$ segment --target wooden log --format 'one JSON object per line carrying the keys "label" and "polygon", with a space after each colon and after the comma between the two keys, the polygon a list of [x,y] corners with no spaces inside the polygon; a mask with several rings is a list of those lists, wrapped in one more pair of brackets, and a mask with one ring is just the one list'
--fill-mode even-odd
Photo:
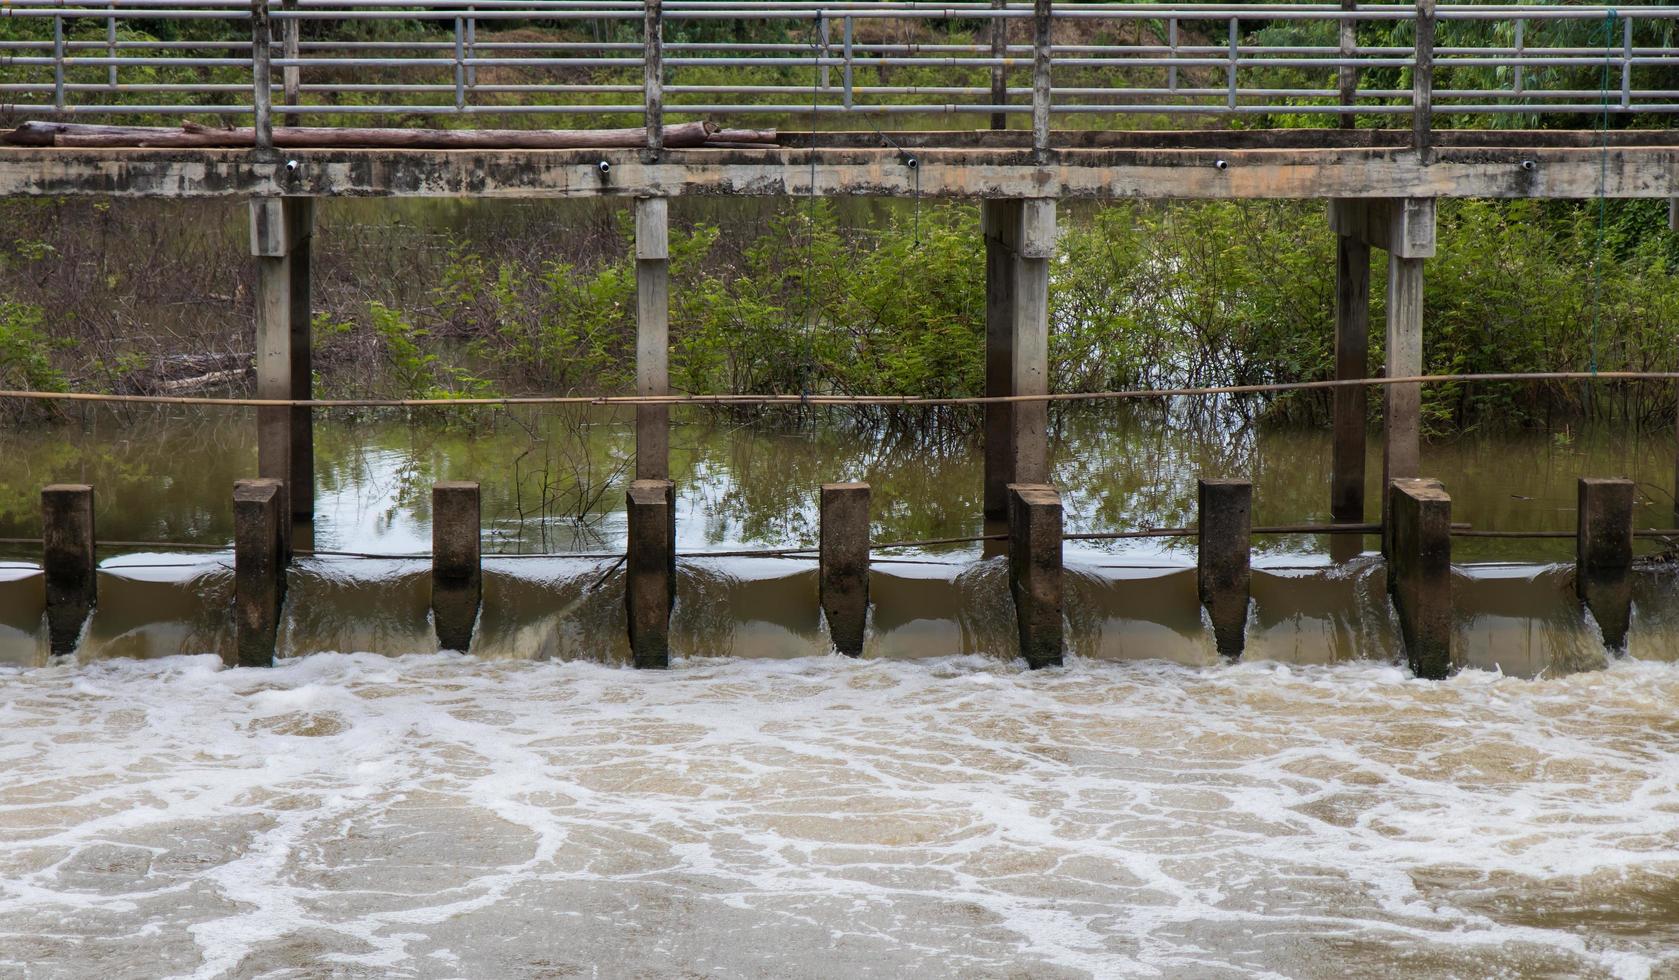
{"label": "wooden log", "polygon": [[[466,130],[305,127],[281,127],[273,129],[273,146],[284,148],[473,149],[573,149],[642,147],[646,141],[645,128],[585,130],[520,130],[498,129]],[[255,146],[255,133],[251,128],[215,129],[189,123],[179,127],[146,127],[27,121],[3,137],[9,145],[91,148],[127,147],[182,148],[239,148]],[[703,146],[719,128],[712,122],[695,122],[663,127],[663,145],[668,148],[691,148]]]}
{"label": "wooden log", "polygon": [[779,137],[778,129],[753,130],[722,128],[713,133],[708,140],[708,145],[720,143],[743,144],[777,144]]}

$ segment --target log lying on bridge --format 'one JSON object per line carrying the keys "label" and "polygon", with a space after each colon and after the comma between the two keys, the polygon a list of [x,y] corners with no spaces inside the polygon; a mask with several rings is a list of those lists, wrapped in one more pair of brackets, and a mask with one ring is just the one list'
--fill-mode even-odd
{"label": "log lying on bridge", "polygon": [[[646,128],[562,130],[476,129],[449,130],[427,129],[307,127],[277,127],[272,131],[276,148],[459,149],[563,149],[638,148],[646,144]],[[34,121],[28,121],[2,136],[5,143],[18,146],[99,148],[244,148],[256,145],[253,128],[217,129],[189,122],[179,127],[126,126]],[[696,148],[712,145],[768,145],[776,143],[776,130],[723,130],[709,121],[701,121],[663,127],[663,145],[670,149]]]}

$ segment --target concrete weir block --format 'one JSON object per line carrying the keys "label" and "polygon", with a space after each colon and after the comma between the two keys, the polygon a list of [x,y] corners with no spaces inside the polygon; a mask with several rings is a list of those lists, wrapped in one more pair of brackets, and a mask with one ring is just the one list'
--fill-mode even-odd
{"label": "concrete weir block", "polygon": [[870,487],[865,483],[823,484],[820,493],[820,535],[819,584],[820,602],[835,648],[849,657],[862,654],[869,601]]}
{"label": "concrete weir block", "polygon": [[1452,665],[1452,604],[1451,585],[1450,498],[1436,479],[1395,479],[1389,484],[1388,505],[1392,526],[1388,576],[1389,589],[1400,623],[1404,648],[1415,675],[1436,680],[1449,675]]}
{"label": "concrete weir block", "polygon": [[432,489],[432,592],[431,605],[435,630],[441,649],[465,652],[469,650],[482,598],[480,485],[475,482],[438,482]]}
{"label": "concrete weir block", "polygon": [[1031,669],[1061,665],[1063,661],[1063,585],[1062,581],[1063,509],[1058,491],[1052,486],[1041,484],[1011,484],[1007,486],[1010,547],[1010,585],[1016,612],[1021,653]]}
{"label": "concrete weir block", "polygon": [[674,545],[673,482],[666,480],[636,480],[631,483],[627,492],[628,537],[626,555],[626,598],[629,640],[634,664],[637,668],[664,668],[669,666],[669,621],[674,602]]}
{"label": "concrete weir block", "polygon": [[282,481],[271,479],[249,479],[236,482],[234,491],[235,609],[236,635],[234,666],[271,666],[274,660],[279,620],[285,593],[287,499]]}
{"label": "concrete weir block", "polygon": [[1239,480],[1201,479],[1198,490],[1199,519],[1197,581],[1199,599],[1211,618],[1217,649],[1223,657],[1238,658],[1243,651],[1250,599],[1250,571],[1251,483]]}
{"label": "concrete weir block", "polygon": [[50,650],[54,657],[73,654],[83,628],[96,603],[97,583],[93,488],[83,484],[58,484],[45,487],[42,493],[43,565]]}
{"label": "concrete weir block", "polygon": [[1616,651],[1624,651],[1630,621],[1632,556],[1633,548],[1632,517],[1635,497],[1633,481],[1626,479],[1581,478],[1578,482],[1576,593],[1598,624],[1607,647]]}

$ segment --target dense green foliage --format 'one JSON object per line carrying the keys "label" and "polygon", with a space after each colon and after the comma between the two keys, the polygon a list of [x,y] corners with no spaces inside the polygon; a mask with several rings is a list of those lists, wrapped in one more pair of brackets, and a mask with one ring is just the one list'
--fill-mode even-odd
{"label": "dense green foliage", "polygon": [[[965,205],[927,207],[869,229],[843,228],[828,204],[787,204],[738,255],[719,255],[719,229],[702,223],[673,235],[673,383],[684,391],[825,392],[962,396],[982,393],[985,268],[976,209]],[[1171,206],[1122,204],[1068,217],[1052,272],[1052,384],[1059,391],[1244,384],[1328,378],[1332,368],[1334,246],[1319,205],[1214,202]],[[1426,368],[1441,373],[1677,369],[1679,362],[1679,236],[1663,229],[1657,202],[1618,204],[1608,210],[1600,246],[1597,205],[1449,201],[1442,205],[1439,257],[1428,266]],[[436,299],[437,333],[468,340],[464,350],[475,371],[522,390],[621,391],[629,388],[634,356],[635,289],[632,262],[620,257],[591,267],[558,261],[536,270],[498,262],[458,241]],[[1435,426],[1456,428],[1493,420],[1539,422],[1551,416],[1614,412],[1652,419],[1671,411],[1671,392],[1652,384],[1584,405],[1576,385],[1489,384],[1430,388],[1426,401]],[[1320,417],[1328,403],[1320,396],[1241,402],[1236,408],[1301,419]],[[1371,371],[1381,366],[1384,268],[1373,268]],[[429,373],[411,383],[415,391],[459,386]],[[393,364],[410,362],[405,346],[385,344]]]}

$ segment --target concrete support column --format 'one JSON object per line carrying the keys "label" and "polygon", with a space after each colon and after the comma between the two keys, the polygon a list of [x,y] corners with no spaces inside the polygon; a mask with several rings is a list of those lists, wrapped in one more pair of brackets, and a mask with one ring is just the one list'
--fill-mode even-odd
{"label": "concrete support column", "polygon": [[234,488],[235,612],[236,641],[234,666],[272,666],[275,656],[277,632],[285,592],[286,540],[285,488],[279,480],[265,479],[239,480]]}
{"label": "concrete support column", "polygon": [[1578,483],[1576,593],[1598,624],[1606,646],[1613,651],[1624,651],[1630,620],[1631,586],[1630,570],[1633,552],[1632,518],[1635,497],[1633,481],[1625,479],[1581,478]]}
{"label": "concrete support column", "polygon": [[1197,580],[1199,598],[1212,623],[1216,646],[1221,656],[1239,658],[1245,645],[1245,630],[1250,602],[1251,483],[1240,480],[1202,480],[1198,484],[1198,547]]}
{"label": "concrete support column", "polygon": [[[663,198],[639,198],[635,201],[637,304],[637,395],[665,395],[670,393],[668,360],[669,336],[668,201]],[[637,405],[636,410],[636,480],[669,480],[669,407],[660,405]]]}
{"label": "concrete support column", "polygon": [[1389,591],[1400,621],[1403,644],[1412,669],[1418,677],[1437,679],[1447,676],[1452,666],[1452,624],[1450,516],[1451,501],[1438,481],[1429,479],[1397,479],[1387,486],[1392,526],[1392,542],[1388,571]]}
{"label": "concrete support column", "polygon": [[96,603],[97,585],[93,488],[83,484],[48,485],[42,493],[43,568],[50,653],[54,656],[74,655],[83,629]]}
{"label": "concrete support column", "polygon": [[629,639],[634,666],[638,668],[664,668],[669,666],[669,623],[674,600],[674,523],[672,507],[673,486],[669,480],[636,480],[630,484],[627,494],[628,537],[626,549],[626,597]]}
{"label": "concrete support column", "polygon": [[475,482],[439,482],[434,485],[432,495],[432,608],[435,631],[442,649],[469,652],[482,598],[480,486]]}
{"label": "concrete support column", "polygon": [[[255,327],[257,397],[267,399],[307,399],[312,397],[310,267],[310,249],[313,226],[313,200],[288,196],[251,201],[250,214],[252,255],[256,258]],[[313,470],[312,411],[307,408],[258,408],[258,474],[280,482],[289,499],[285,506],[288,518],[308,522],[313,517]]]}
{"label": "concrete support column", "polygon": [[819,581],[820,604],[835,648],[846,656],[860,656],[863,649],[869,600],[870,488],[866,483],[825,484],[821,487]]}
{"label": "concrete support column", "polygon": [[[1422,373],[1423,290],[1423,259],[1405,258],[1390,253],[1386,332],[1386,370],[1389,377],[1417,376]],[[1397,479],[1410,479],[1418,476],[1420,464],[1420,384],[1384,385],[1384,486]]]}
{"label": "concrete support column", "polygon": [[[1368,371],[1369,295],[1370,245],[1356,238],[1339,234],[1336,286],[1335,372],[1336,380],[1363,379]],[[1363,523],[1364,517],[1365,470],[1368,409],[1368,388],[1348,385],[1334,390],[1331,493],[1330,512],[1335,523]]]}
{"label": "concrete support column", "polygon": [[[1056,232],[1056,202],[1052,199],[985,201],[983,217],[987,257],[987,303],[986,396],[1042,395],[1048,392],[1049,264],[1054,255]],[[1000,519],[1008,513],[1007,486],[1011,483],[1044,483],[1048,478],[1046,401],[993,404],[986,406],[985,515]]]}
{"label": "concrete support column", "polygon": [[1031,669],[1063,664],[1063,601],[1062,578],[1063,514],[1060,496],[1054,487],[1041,484],[1010,484],[1008,488],[1008,512],[1010,543],[1010,586],[1016,613],[1021,654]]}

